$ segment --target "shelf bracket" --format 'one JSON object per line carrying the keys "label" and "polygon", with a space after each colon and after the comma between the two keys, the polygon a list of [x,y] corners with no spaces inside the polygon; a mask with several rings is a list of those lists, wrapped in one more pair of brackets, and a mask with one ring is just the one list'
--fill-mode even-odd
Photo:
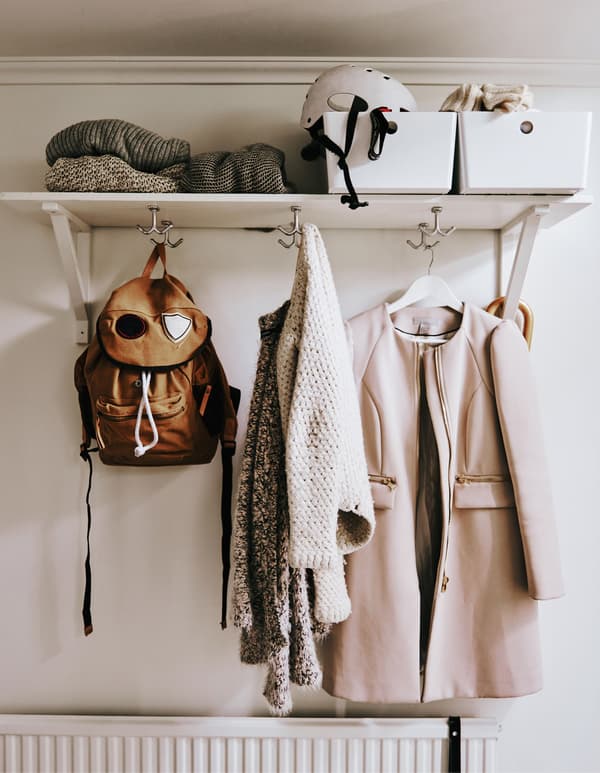
{"label": "shelf bracket", "polygon": [[82,345],[88,345],[89,335],[88,296],[91,230],[88,225],[56,202],[42,202],[42,210],[50,216],[55,238],[65,274],[71,303],[75,317],[75,342]]}
{"label": "shelf bracket", "polygon": [[504,319],[515,319],[523,287],[536,238],[542,219],[551,209],[548,205],[530,207],[526,212],[517,219],[510,222],[501,229],[501,242],[506,238],[506,234],[516,226],[522,224],[506,292],[502,315]]}

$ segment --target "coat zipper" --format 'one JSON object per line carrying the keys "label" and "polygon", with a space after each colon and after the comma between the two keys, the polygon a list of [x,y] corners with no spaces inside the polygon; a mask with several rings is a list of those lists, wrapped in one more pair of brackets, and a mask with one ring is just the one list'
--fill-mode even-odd
{"label": "coat zipper", "polygon": [[445,573],[446,564],[448,552],[450,523],[452,506],[451,505],[451,496],[452,492],[450,484],[451,438],[449,422],[445,401],[441,376],[440,350],[436,347],[433,353],[436,377],[436,384],[442,411],[444,424],[448,440],[449,455],[449,468],[447,474],[448,496],[448,520],[446,528],[446,538],[442,556],[441,550],[436,578],[436,590],[433,597],[429,625],[426,654],[422,669],[423,680],[421,686],[421,701],[422,701],[425,688],[427,671],[427,664],[432,631],[438,594],[437,590],[440,573],[442,577],[441,586],[441,592],[445,594],[449,580]]}
{"label": "coat zipper", "polygon": [[449,468],[447,477],[448,483],[448,520],[446,530],[446,536],[443,559],[441,566],[442,581],[441,586],[441,592],[446,592],[447,586],[449,582],[449,578],[446,574],[446,569],[449,547],[449,541],[452,512],[452,491],[450,483],[450,473],[452,454],[450,426],[441,374],[441,365],[440,350],[436,348],[434,352],[434,358],[437,384],[445,427],[448,440],[449,456]]}
{"label": "coat zipper", "polygon": [[504,482],[508,480],[508,476],[500,474],[480,474],[482,475],[474,474],[459,474],[454,477],[457,483],[467,484],[479,482]]}
{"label": "coat zipper", "polygon": [[396,478],[391,476],[387,476],[374,474],[369,474],[368,477],[370,482],[378,483],[386,486],[392,491],[397,487]]}

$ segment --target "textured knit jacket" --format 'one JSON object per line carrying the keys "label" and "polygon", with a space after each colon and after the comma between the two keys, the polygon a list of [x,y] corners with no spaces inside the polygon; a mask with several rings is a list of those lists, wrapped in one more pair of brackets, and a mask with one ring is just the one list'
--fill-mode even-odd
{"label": "textured knit jacket", "polygon": [[302,569],[290,569],[288,561],[288,535],[289,527],[285,465],[285,454],[276,383],[275,356],[281,330],[289,305],[288,301],[282,307],[260,319],[261,341],[256,377],[251,402],[236,511],[234,538],[234,581],[233,590],[234,624],[241,629],[241,661],[250,664],[268,664],[264,694],[273,713],[281,715],[292,710],[290,682],[303,686],[318,687],[321,682],[321,670],[315,651],[314,638],[321,638],[328,632],[328,627],[312,622],[312,572]]}
{"label": "textured knit jacket", "polygon": [[320,233],[315,225],[305,224],[303,230],[289,310],[282,331],[277,354],[277,382],[286,449],[286,465],[290,528],[289,560],[292,567],[313,569],[315,573],[315,615],[321,622],[334,623],[347,618],[351,610],[345,583],[343,555],[354,552],[370,541],[374,528],[374,515],[364,451],[358,401],[343,323],[328,258]]}

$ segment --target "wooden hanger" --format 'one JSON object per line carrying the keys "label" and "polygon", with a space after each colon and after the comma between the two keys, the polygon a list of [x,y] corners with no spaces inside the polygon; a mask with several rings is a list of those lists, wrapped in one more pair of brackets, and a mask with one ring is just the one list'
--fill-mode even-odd
{"label": "wooden hanger", "polygon": [[[534,325],[534,317],[533,312],[529,305],[524,300],[519,301],[518,309],[521,314],[522,324],[520,324],[521,320],[517,319],[515,320],[520,327],[529,349],[531,349],[531,345]],[[493,300],[486,308],[487,312],[498,317],[502,316],[505,299],[504,295]]]}

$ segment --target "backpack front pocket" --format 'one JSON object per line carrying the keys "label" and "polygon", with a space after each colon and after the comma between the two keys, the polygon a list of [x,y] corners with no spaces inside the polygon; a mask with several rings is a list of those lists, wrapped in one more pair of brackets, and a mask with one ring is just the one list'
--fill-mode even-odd
{"label": "backpack front pocket", "polygon": [[[135,455],[136,442],[135,430],[141,403],[119,403],[110,398],[100,396],[96,401],[96,435],[102,459],[105,463],[136,464],[138,460]],[[158,443],[148,452],[154,456],[175,455],[179,457],[191,451],[193,434],[186,415],[186,401],[182,393],[148,399],[152,418],[155,423],[158,434]],[[149,442],[152,438],[153,433],[147,412],[143,410],[140,422],[139,434],[144,442]]]}

